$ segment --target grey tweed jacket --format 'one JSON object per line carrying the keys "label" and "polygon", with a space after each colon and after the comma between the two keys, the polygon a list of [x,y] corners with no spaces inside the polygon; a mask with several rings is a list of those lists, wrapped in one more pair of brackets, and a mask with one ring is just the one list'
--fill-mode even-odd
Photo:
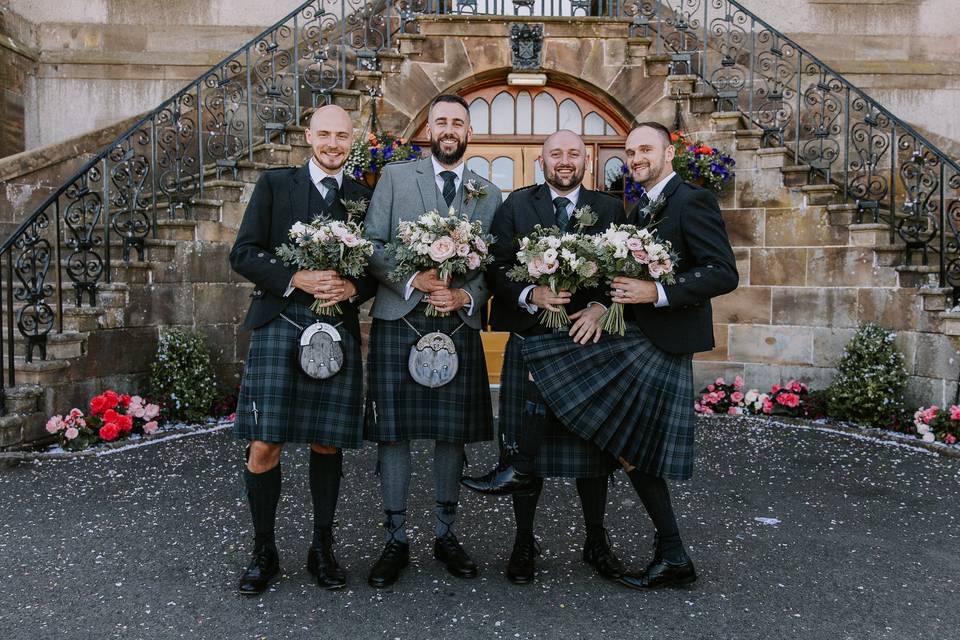
{"label": "grey tweed jacket", "polygon": [[[374,242],[375,251],[370,260],[369,271],[379,282],[371,314],[375,318],[386,320],[397,320],[406,315],[422,300],[424,294],[415,289],[409,300],[404,298],[406,284],[413,272],[404,275],[398,280],[388,277],[395,268],[395,261],[385,253],[384,246],[393,239],[400,221],[414,220],[428,211],[435,210],[445,216],[448,209],[436,184],[432,161],[429,157],[417,161],[389,164],[383,170],[372,197],[365,220],[366,236]],[[464,167],[462,180],[452,205],[458,213],[465,214],[472,220],[480,220],[484,233],[488,233],[495,211],[502,201],[501,192],[495,185]],[[457,277],[451,283],[451,288],[463,288],[472,296],[474,303],[471,315],[467,315],[465,307],[456,312],[470,328],[481,330],[481,311],[487,303],[490,293],[482,272],[472,271],[463,276]],[[464,183],[471,180],[485,188],[486,196],[470,198],[466,203]]]}

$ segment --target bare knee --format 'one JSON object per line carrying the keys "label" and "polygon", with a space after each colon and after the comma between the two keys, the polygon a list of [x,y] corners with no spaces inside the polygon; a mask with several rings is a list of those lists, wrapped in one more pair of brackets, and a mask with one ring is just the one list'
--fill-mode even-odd
{"label": "bare knee", "polygon": [[253,473],[263,473],[272,469],[279,464],[280,457],[283,445],[276,443],[269,443],[261,441],[252,441],[249,448],[249,454],[247,462],[247,469]]}
{"label": "bare knee", "polygon": [[313,452],[319,454],[330,455],[338,453],[338,447],[320,445],[318,444],[311,444],[310,447]]}
{"label": "bare knee", "polygon": [[623,466],[624,470],[628,473],[634,470],[636,467],[627,462],[623,457],[619,457],[618,462]]}

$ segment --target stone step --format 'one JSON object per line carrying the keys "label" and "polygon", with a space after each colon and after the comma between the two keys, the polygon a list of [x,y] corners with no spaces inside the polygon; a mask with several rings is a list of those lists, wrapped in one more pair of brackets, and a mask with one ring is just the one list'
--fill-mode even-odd
{"label": "stone step", "polygon": [[825,205],[834,204],[837,200],[841,190],[838,186],[832,184],[818,185],[808,185],[799,187],[799,190],[804,196],[808,205]]}
{"label": "stone step", "polygon": [[[890,239],[889,226],[881,223],[853,223],[848,226],[851,245],[890,248],[891,246]],[[902,251],[902,244],[899,247],[893,246]]]}
{"label": "stone step", "polygon": [[290,158],[293,148],[290,144],[270,143],[261,143],[256,145],[252,148],[253,162],[263,163],[275,166],[284,166],[290,164]]}
{"label": "stone step", "polygon": [[33,384],[45,386],[60,379],[64,373],[71,365],[70,361],[55,359],[41,360],[35,357],[32,362],[27,362],[21,357],[15,357],[14,364],[15,382],[19,384]]}
{"label": "stone step", "polygon": [[944,311],[939,313],[939,315],[941,322],[941,331],[948,336],[960,336],[960,311]]}
{"label": "stone step", "polygon": [[922,299],[923,309],[927,311],[945,311],[948,307],[950,297],[953,293],[953,288],[925,287],[918,289],[918,293]]}
{"label": "stone step", "polygon": [[738,150],[759,150],[762,136],[762,130],[756,129],[748,128],[746,129],[738,129],[735,133],[735,148]]}
{"label": "stone step", "polygon": [[788,165],[788,160],[792,160],[792,155],[787,147],[772,147],[768,148],[757,149],[758,163],[758,167],[762,169],[775,168],[781,168]]}
{"label": "stone step", "polygon": [[[52,331],[47,335],[46,360],[65,360],[80,357],[85,354],[85,345],[89,332],[65,331],[61,333]],[[15,357],[24,357],[28,339],[15,329],[14,333]],[[41,357],[39,348],[34,347],[33,354],[34,361]]]}
{"label": "stone step", "polygon": [[4,395],[5,415],[31,414],[42,410],[42,400],[44,393],[43,387],[38,385],[22,384],[17,385],[3,390]]}
{"label": "stone step", "polygon": [[45,432],[44,426],[48,417],[42,411],[35,411],[31,413],[8,413],[8,415],[0,416],[0,449],[18,448],[28,444],[33,445],[36,441],[49,438],[49,434]]}
{"label": "stone step", "polygon": [[783,177],[785,186],[790,187],[803,186],[808,184],[811,168],[809,165],[785,165],[780,168]]}
{"label": "stone step", "polygon": [[157,224],[157,234],[159,238],[178,241],[181,240],[192,241],[196,239],[197,226],[198,224],[196,220],[174,219],[158,219]]}
{"label": "stone step", "polygon": [[85,306],[81,307],[70,306],[63,309],[63,331],[89,332],[101,329],[110,329],[124,326],[124,307]]}
{"label": "stone step", "polygon": [[[175,257],[177,242],[173,240],[161,239],[155,239],[151,237],[147,237],[143,239],[144,247],[144,255],[142,259],[136,250],[131,248],[129,257],[131,262],[139,261],[156,262],[167,262],[171,260]],[[111,236],[111,256],[112,260],[122,260],[122,253],[123,239],[115,236]]]}
{"label": "stone step", "polygon": [[937,286],[939,277],[939,267],[935,266],[913,265],[902,265],[894,267],[898,277],[900,287],[921,288],[927,286]]}

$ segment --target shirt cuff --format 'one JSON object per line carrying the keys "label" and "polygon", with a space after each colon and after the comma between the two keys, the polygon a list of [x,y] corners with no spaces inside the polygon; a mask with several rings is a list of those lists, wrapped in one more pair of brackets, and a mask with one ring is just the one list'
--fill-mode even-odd
{"label": "shirt cuff", "polygon": [[472,296],[469,292],[464,289],[460,289],[468,296],[469,304],[465,307],[467,315],[472,315],[474,310],[474,300]]}
{"label": "shirt cuff", "polygon": [[529,285],[524,288],[519,297],[518,302],[519,307],[526,310],[528,313],[532,314],[536,313],[539,309],[537,306],[526,302],[529,292],[534,289],[537,285]]}
{"label": "shirt cuff", "polygon": [[669,305],[665,291],[662,285],[659,281],[655,281],[654,283],[657,289],[658,295],[658,299],[654,306],[658,308],[665,307]]}
{"label": "shirt cuff", "polygon": [[413,294],[414,290],[413,284],[414,280],[419,273],[414,273],[407,282],[404,293],[405,300],[409,300]]}
{"label": "shirt cuff", "polygon": [[291,277],[290,282],[289,280],[288,286],[283,295],[283,297],[288,297],[294,292],[295,288],[293,285],[293,277]]}
{"label": "shirt cuff", "polygon": [[592,307],[590,306],[598,305],[602,307],[605,311],[608,307],[601,302],[597,301],[591,301],[587,303],[587,308]]}

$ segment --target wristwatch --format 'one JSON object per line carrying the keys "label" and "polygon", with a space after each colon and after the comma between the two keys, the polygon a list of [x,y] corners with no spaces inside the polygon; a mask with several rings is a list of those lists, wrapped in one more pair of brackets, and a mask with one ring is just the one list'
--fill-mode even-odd
{"label": "wristwatch", "polygon": [[525,303],[528,305],[532,306],[533,304],[533,296],[535,289],[536,288],[531,288],[527,293],[525,299]]}

